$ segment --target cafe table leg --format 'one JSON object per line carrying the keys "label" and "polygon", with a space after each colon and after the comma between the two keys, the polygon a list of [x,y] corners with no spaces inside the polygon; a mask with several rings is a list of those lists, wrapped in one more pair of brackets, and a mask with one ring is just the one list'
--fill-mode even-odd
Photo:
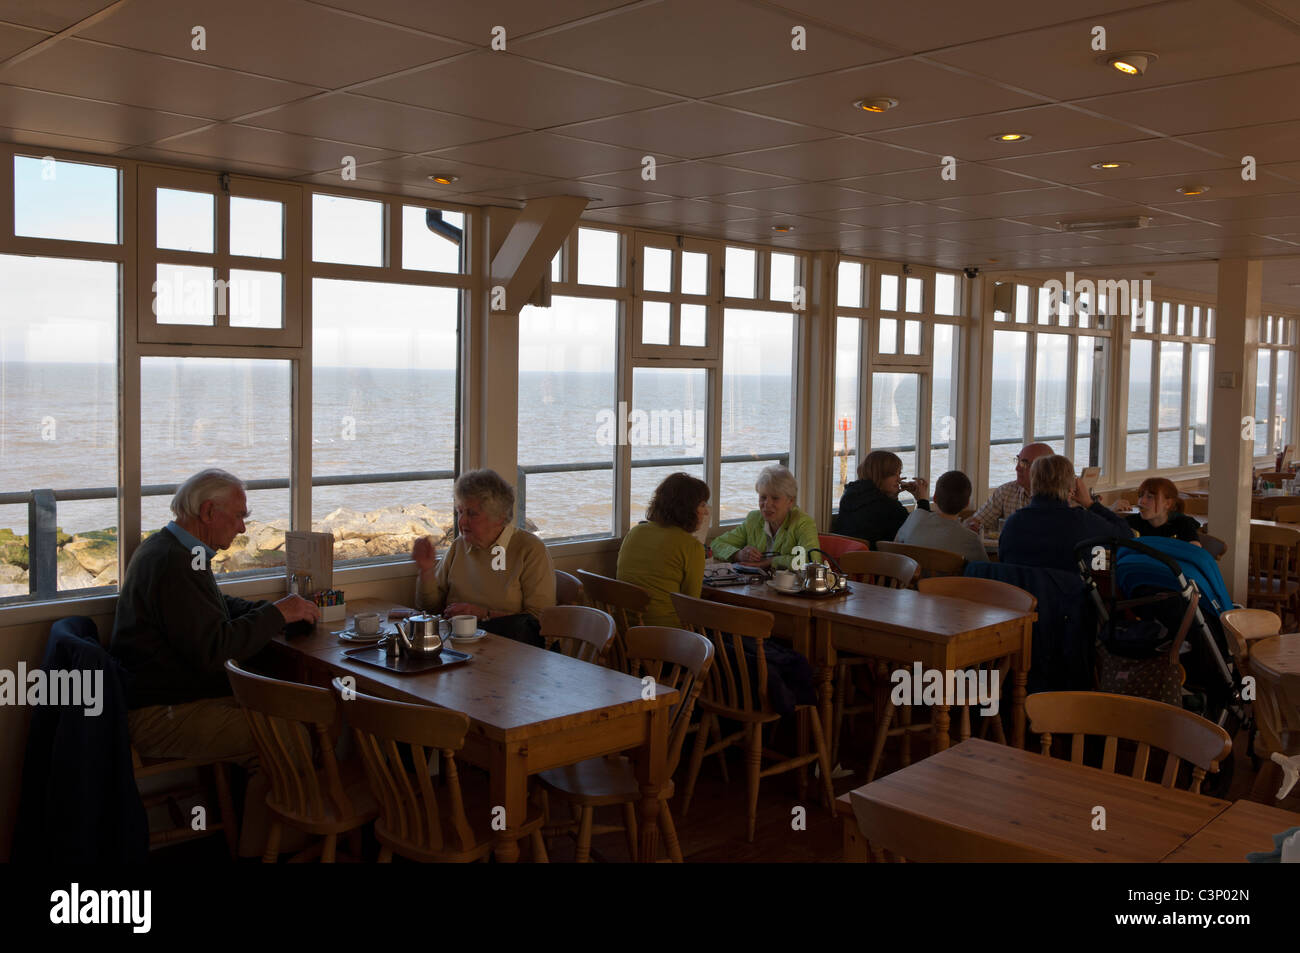
{"label": "cafe table leg", "polygon": [[820,705],[820,715],[828,750],[835,750],[835,736],[839,729],[834,720],[834,691],[833,686],[836,658],[831,638],[831,622],[818,618],[814,622],[812,653],[809,657],[810,664],[815,665]]}
{"label": "cafe table leg", "polygon": [[1012,744],[1015,748],[1023,749],[1025,745],[1025,730],[1026,726],[1025,707],[1027,676],[1024,654],[1020,653],[1013,658],[1012,669],[1013,686],[1012,691]]}
{"label": "cafe table leg", "polygon": [[[519,829],[527,819],[527,777],[525,760],[518,744],[506,744],[496,748],[492,756],[491,777],[492,802],[491,807],[492,829],[496,831],[494,851],[497,862],[514,863],[519,859]],[[495,830],[501,822],[499,808],[504,808],[505,829]]]}
{"label": "cafe table leg", "polygon": [[643,863],[654,863],[657,858],[659,827],[658,820],[661,808],[660,794],[666,779],[664,775],[667,763],[668,729],[667,709],[660,707],[646,713],[646,740],[637,751],[635,758],[636,775],[642,795],[640,806],[640,837],[637,860]]}
{"label": "cafe table leg", "polygon": [[933,751],[937,753],[948,748],[950,744],[950,708],[946,705],[937,705],[933,711]]}

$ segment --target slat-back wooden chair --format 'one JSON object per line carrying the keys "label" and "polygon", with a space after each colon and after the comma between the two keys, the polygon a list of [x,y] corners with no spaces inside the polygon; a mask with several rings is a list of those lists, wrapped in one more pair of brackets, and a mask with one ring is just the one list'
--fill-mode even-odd
{"label": "slat-back wooden chair", "polygon": [[1208,506],[1209,502],[1207,497],[1189,497],[1182,500],[1183,508],[1183,512],[1190,515],[1195,515],[1208,516]]}
{"label": "slat-back wooden chair", "polygon": [[[915,559],[900,552],[847,552],[839,561],[841,568],[855,581],[896,589],[910,588],[921,567]],[[839,652],[836,666],[833,711],[832,763],[839,764],[839,755],[846,719],[875,709],[875,704],[853,704],[849,698],[853,667],[874,664],[877,683],[883,685],[888,673],[888,664],[846,652]],[[910,737],[912,733],[929,730],[928,724],[911,725],[911,708],[906,706],[900,716],[901,727],[891,732],[902,737],[903,764],[910,763]],[[881,706],[889,712],[892,721],[892,706]],[[880,715],[877,711],[877,725],[879,729]],[[878,691],[876,702],[882,700]]]}
{"label": "slat-back wooden chair", "polygon": [[1273,518],[1276,522],[1287,523],[1300,523],[1300,505],[1283,505],[1277,507],[1274,511]]}
{"label": "slat-back wooden chair", "polygon": [[[1267,762],[1274,751],[1288,755],[1300,752],[1300,679],[1296,679],[1293,685],[1283,683],[1280,687],[1256,676],[1252,670],[1250,656],[1253,645],[1259,641],[1279,635],[1283,623],[1275,613],[1253,609],[1234,609],[1222,614],[1221,621],[1236,664],[1242,676],[1255,675],[1255,697],[1251,705],[1252,719],[1250,741],[1252,757]],[[1263,782],[1266,774],[1262,771],[1256,783]],[[1289,635],[1285,638],[1300,638],[1300,635]]]}
{"label": "slat-back wooden chair", "polygon": [[540,617],[540,633],[548,649],[558,645],[561,653],[569,657],[599,665],[606,663],[610,647],[616,636],[616,626],[614,618],[607,612],[587,606],[564,605],[544,608]]}
{"label": "slat-back wooden chair", "polygon": [[[335,758],[334,747],[340,721],[335,699],[328,689],[278,680],[246,671],[231,658],[225,665],[234,696],[244,710],[269,786],[266,801],[272,819],[263,861],[271,864],[278,859],[282,824],[325,838],[319,849],[322,862],[335,861],[338,834],[351,832],[353,852],[360,856],[359,829],[377,816],[377,807],[358,771],[343,771]],[[292,858],[300,861],[314,855],[317,848],[310,848]]]}
{"label": "slat-back wooden chair", "polygon": [[[627,631],[628,656],[634,676],[650,675],[659,684],[679,691],[679,701],[670,711],[668,754],[665,776],[669,779],[661,789],[659,821],[671,860],[680,863],[683,859],[668,803],[675,791],[672,777],[678,767],[692,713],[714,658],[714,645],[701,634],[671,627],[637,626]],[[546,789],[579,808],[576,861],[581,863],[589,860],[595,808],[622,804],[628,849],[632,861],[638,856],[636,805],[641,796],[633,765],[626,757],[590,759],[575,765],[543,771],[537,776]]]}
{"label": "slat-back wooden chair", "polygon": [[1083,765],[1085,735],[1100,735],[1106,737],[1100,769],[1114,774],[1119,739],[1137,742],[1137,747],[1130,776],[1145,781],[1152,749],[1166,751],[1167,757],[1159,784],[1167,788],[1175,788],[1180,766],[1184,760],[1192,765],[1190,792],[1199,793],[1206,771],[1218,771],[1218,764],[1231,753],[1232,744],[1228,734],[1219,726],[1191,712],[1160,702],[1138,697],[1096,692],[1044,692],[1028,696],[1026,707],[1033,731],[1041,733],[1041,752],[1050,757],[1053,734],[1072,735],[1070,761]]}
{"label": "slat-back wooden chair", "polygon": [[[481,818],[477,828],[468,817],[455,753],[462,749],[471,720],[460,712],[423,705],[403,703],[361,694],[337,677],[331,682],[355,737],[371,794],[380,807],[374,833],[381,846],[378,861],[388,863],[394,854],[419,862],[471,862],[486,858],[494,844],[487,807],[482,803],[474,805]],[[531,837],[535,860],[545,862],[547,858],[540,832],[542,818],[538,815],[523,825],[522,833]],[[435,752],[441,757],[437,784],[429,775],[428,763]]]}
{"label": "slat-back wooden chair", "polygon": [[1261,526],[1252,523],[1250,531],[1247,601],[1250,606],[1262,605],[1271,608],[1285,619],[1287,611],[1291,612],[1293,618],[1300,618],[1296,603],[1300,597],[1300,530],[1284,527]]}
{"label": "slat-back wooden chair", "polygon": [[[875,546],[881,553],[893,553],[906,556],[914,560],[919,568],[919,579],[945,576],[961,576],[964,572],[967,559],[959,554],[940,549],[890,541],[880,540]],[[917,584],[914,578],[913,585]]]}
{"label": "slat-back wooden chair", "polygon": [[[743,742],[746,750],[748,842],[754,839],[760,778],[797,769],[801,798],[806,790],[806,765],[818,761],[827,808],[833,811],[834,796],[830,780],[831,764],[816,704],[796,706],[798,754],[790,759],[762,747],[762,726],[779,721],[782,715],[772,709],[768,696],[768,669],[763,644],[770,635],[774,617],[767,612],[724,605],[675,593],[671,597],[682,625],[712,641],[716,657],[699,702],[703,715],[692,754],[682,810],[686,815],[704,756]],[[707,744],[711,726],[721,718],[741,723],[742,728],[711,746]],[[765,756],[782,759],[764,769],[761,764]],[[755,670],[750,672],[746,650],[747,638]],[[815,751],[808,753],[808,740],[810,728]]]}
{"label": "slat-back wooden chair", "polygon": [[871,547],[867,541],[852,537],[836,534],[819,534],[818,548],[825,554],[838,561],[844,553],[858,551],[869,551]]}
{"label": "slat-back wooden chair", "polygon": [[237,857],[239,830],[230,787],[228,762],[220,760],[178,758],[142,759],[135,746],[131,745],[132,770],[137,783],[143,779],[187,771],[200,771],[211,768],[218,803],[219,821],[206,824],[206,829],[194,830],[190,821],[180,809],[180,802],[192,796],[205,797],[202,784],[180,783],[166,789],[140,795],[146,810],[165,804],[173,826],[164,830],[150,830],[150,848],[160,847],[218,833],[223,833],[231,858]]}
{"label": "slat-back wooden chair", "polygon": [[625,633],[629,628],[644,624],[644,614],[650,602],[650,594],[643,587],[627,582],[603,576],[580,569],[577,576],[591,605],[611,615],[616,623],[617,635],[609,654],[609,667],[622,672],[628,672],[625,644]]}
{"label": "slat-back wooden chair", "polygon": [[[1036,612],[1037,599],[1032,594],[1018,587],[995,580],[970,577],[935,577],[919,580],[917,589],[924,593],[963,599],[973,602],[1000,607],[1022,613]],[[996,668],[999,672],[998,681],[999,686],[1005,686],[1010,667],[1010,656],[986,663],[990,669]],[[1005,733],[1000,716],[989,716],[986,725],[991,725],[995,741],[1006,744]],[[971,705],[963,705],[961,715],[961,729],[963,734],[969,733],[969,721]]]}
{"label": "slat-back wooden chair", "polygon": [[555,570],[557,604],[562,606],[573,605],[586,605],[586,598],[582,584],[577,577],[570,573],[560,570]]}

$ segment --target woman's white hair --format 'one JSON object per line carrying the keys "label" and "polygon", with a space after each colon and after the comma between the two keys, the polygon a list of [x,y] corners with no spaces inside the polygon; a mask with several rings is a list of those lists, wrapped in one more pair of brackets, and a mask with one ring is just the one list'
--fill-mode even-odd
{"label": "woman's white hair", "polygon": [[755,491],[760,494],[766,491],[793,500],[797,497],[798,487],[797,482],[793,474],[787,467],[778,464],[766,467],[759,473],[755,486]]}
{"label": "woman's white hair", "polygon": [[454,497],[460,501],[476,501],[497,518],[509,521],[513,516],[515,497],[514,489],[495,471],[487,468],[465,472],[457,479],[454,486]]}
{"label": "woman's white hair", "polygon": [[198,519],[203,503],[223,496],[235,489],[244,489],[243,481],[229,472],[215,468],[209,468],[195,474],[182,483],[171,501],[170,508],[176,519]]}

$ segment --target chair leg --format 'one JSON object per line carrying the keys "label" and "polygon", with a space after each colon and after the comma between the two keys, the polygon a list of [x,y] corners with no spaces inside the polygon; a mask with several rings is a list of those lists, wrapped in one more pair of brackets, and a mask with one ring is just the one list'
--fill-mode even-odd
{"label": "chair leg", "polygon": [[638,825],[636,803],[628,801],[623,804],[625,832],[626,841],[629,853],[630,862],[636,862],[638,851]]}
{"label": "chair leg", "polygon": [[676,863],[684,863],[683,857],[667,799],[661,802],[661,808],[659,817],[660,829],[664,836],[666,847],[671,860]]}
{"label": "chair leg", "polygon": [[277,819],[272,819],[263,856],[263,863],[276,863],[279,856],[279,846],[281,834],[281,822]]}
{"label": "chair leg", "polygon": [[592,827],[594,808],[587,805],[582,805],[578,834],[577,847],[575,858],[576,863],[589,863],[592,832]]}
{"label": "chair leg", "polygon": [[845,683],[850,674],[848,665],[841,663],[836,665],[836,674],[833,699],[833,724],[829,726],[832,732],[832,745],[831,758],[832,764],[840,764],[839,757],[841,741],[844,730],[844,713],[846,690]]}
{"label": "chair leg", "polygon": [[[721,776],[725,785],[730,783],[726,759],[726,748],[720,748],[717,754]],[[713,729],[713,741],[720,744],[722,740],[721,721],[715,717],[712,721]]]}
{"label": "chair leg", "polygon": [[238,854],[239,825],[234,808],[230,789],[228,765],[224,762],[216,762],[212,766],[223,832],[231,859],[237,858]]}
{"label": "chair leg", "polygon": [[826,799],[827,808],[833,815],[834,811],[835,800],[831,778],[831,761],[827,751],[827,746],[822,727],[819,713],[814,706],[808,710],[809,718],[814,744],[818,753],[821,769],[823,793]]}
{"label": "chair leg", "polygon": [[747,841],[753,843],[755,834],[762,753],[762,734],[760,725],[752,723],[748,724],[748,749],[746,755],[747,781],[747,816],[748,820]]}
{"label": "chair leg", "polygon": [[[905,767],[911,764],[911,731],[904,730],[900,739],[900,764]],[[904,704],[899,712],[899,721],[900,727],[905,729],[911,727],[912,717],[912,706]]]}
{"label": "chair leg", "polygon": [[708,739],[708,734],[717,718],[711,713],[705,713],[698,729],[689,767],[683,797],[682,814],[687,816],[694,789],[701,768]]}
{"label": "chair leg", "polygon": [[959,741],[966,741],[970,736],[970,705],[964,704],[960,708],[959,725]]}
{"label": "chair leg", "polygon": [[879,718],[866,778],[868,783],[873,780],[877,771],[893,718],[894,710],[892,705],[885,705]]}
{"label": "chair leg", "polygon": [[[809,734],[808,719],[809,709],[801,709],[796,710],[797,746],[797,754],[800,758],[808,752],[808,738]],[[807,764],[801,764],[797,770],[797,786],[798,798],[801,802],[805,800],[807,795]]]}
{"label": "chair leg", "polygon": [[331,833],[325,836],[321,854],[321,863],[334,863],[336,859],[337,837],[337,833]]}
{"label": "chair leg", "polygon": [[544,836],[540,827],[531,833],[531,841],[534,863],[549,863]]}

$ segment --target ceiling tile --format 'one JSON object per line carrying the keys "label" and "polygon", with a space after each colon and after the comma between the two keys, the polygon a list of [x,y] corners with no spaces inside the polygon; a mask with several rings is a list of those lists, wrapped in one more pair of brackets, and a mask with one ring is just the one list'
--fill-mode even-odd
{"label": "ceiling tile", "polygon": [[500,25],[506,28],[507,49],[513,40],[534,32],[624,5],[629,0],[547,0],[543,3],[532,0],[495,0],[490,5],[477,0],[439,0],[435,5],[423,0],[316,0],[324,6],[356,12],[366,16],[487,47],[491,40],[493,27]]}
{"label": "ceiling tile", "polygon": [[955,165],[955,179],[943,179],[943,167],[937,163],[927,169],[864,176],[841,180],[837,184],[850,187],[866,189],[911,200],[946,199],[963,195],[974,195],[1000,191],[1016,191],[1032,188],[1038,185],[1037,181],[973,163],[963,162]]}
{"label": "ceiling tile", "polygon": [[715,197],[720,201],[760,209],[801,214],[897,203],[897,197],[881,195],[816,183],[731,193]]}
{"label": "ceiling tile", "polygon": [[10,22],[53,32],[59,32],[113,4],[117,0],[7,0],[0,12],[0,18]]}
{"label": "ceiling tile", "polygon": [[14,66],[0,69],[0,80],[7,84],[141,107],[217,119],[227,119],[318,93],[318,88],[261,77],[168,57],[74,39],[63,39]]}
{"label": "ceiling tile", "polygon": [[516,127],[351,94],[335,93],[279,108],[245,120],[245,124],[343,141],[360,141],[379,148],[408,152],[424,152],[459,144],[510,135],[523,131]]}
{"label": "ceiling tile", "polygon": [[660,90],[699,98],[887,58],[892,54],[820,25],[807,27],[807,51],[792,50],[792,28],[798,23],[787,14],[734,0],[667,0],[658,4],[634,4],[614,14],[571,29],[517,43],[513,51],[535,59]]}
{"label": "ceiling tile", "polygon": [[856,209],[844,209],[833,212],[817,213],[812,217],[868,226],[897,227],[930,223],[956,221],[965,218],[979,218],[977,214],[919,203],[899,203],[899,204]]}
{"label": "ceiling tile", "polygon": [[[1110,183],[1119,180],[1163,174],[1189,173],[1223,168],[1225,163],[1222,157],[1185,144],[1177,140],[1156,138],[1101,146],[1087,146],[1062,152],[986,160],[988,166],[1029,175],[1060,184],[1073,185]],[[1122,161],[1131,163],[1129,167],[1113,170],[1092,169],[1092,163]]]}
{"label": "ceiling tile", "polygon": [[[88,39],[332,89],[451,56],[466,49],[461,43],[435,38],[361,19],[302,0],[223,0],[219,6],[203,0],[135,0],[80,34]],[[206,29],[206,50],[191,49],[191,28],[198,24]]]}
{"label": "ceiling tile", "polygon": [[[52,35],[46,32],[8,24],[0,23],[0,62],[9,58],[24,50],[28,49]],[[2,72],[4,67],[0,66],[0,77],[7,79]]]}
{"label": "ceiling tile", "polygon": [[[852,134],[872,134],[886,129],[1039,104],[1042,100],[926,62],[908,59],[850,69],[715,98],[720,104]],[[873,114],[854,108],[853,103],[861,99],[884,96],[898,99],[901,104],[885,113]]]}
{"label": "ceiling tile", "polygon": [[670,154],[691,159],[753,150],[822,138],[823,132],[789,123],[756,117],[705,103],[682,103],[564,127],[555,131],[577,138],[634,148],[652,154]]}
{"label": "ceiling tile", "polygon": [[635,206],[631,210],[639,220],[672,224],[696,224],[724,222],[730,220],[752,219],[756,214],[756,210],[697,200],[679,199],[668,201]]}
{"label": "ceiling tile", "polygon": [[1300,214],[1300,194],[1267,195],[1263,194],[1219,199],[1209,197],[1205,200],[1196,202],[1193,207],[1189,208],[1190,203],[1174,204],[1161,204],[1153,207],[1164,213],[1175,213],[1205,221],[1220,222],[1248,219],[1263,219]]}
{"label": "ceiling tile", "polygon": [[[889,143],[933,153],[941,156],[950,155],[970,161],[986,160],[1088,147],[1137,139],[1149,138],[1149,134],[1124,124],[1096,118],[1062,106],[1040,106],[1026,109],[883,132],[870,137],[872,141]],[[1027,133],[1033,138],[1020,142],[994,142],[989,137],[1010,132]]]}
{"label": "ceiling tile", "polygon": [[1300,121],[1285,121],[1258,125],[1244,126],[1217,131],[1184,136],[1186,142],[1209,149],[1237,160],[1246,155],[1253,155],[1260,164],[1300,160]]}
{"label": "ceiling tile", "polygon": [[5,86],[0,86],[0,125],[59,135],[132,144],[146,143],[204,125],[206,120],[166,113]]}
{"label": "ceiling tile", "polygon": [[540,129],[672,103],[675,97],[533,63],[508,53],[478,52],[404,76],[369,84],[358,90],[364,95],[498,121],[525,128]]}
{"label": "ceiling tile", "polygon": [[344,157],[350,156],[359,164],[387,158],[391,153],[362,146],[233,124],[219,124],[187,135],[177,136],[156,144],[158,148],[225,161],[242,160],[307,171],[324,171],[343,168]]}
{"label": "ceiling tile", "polygon": [[1063,187],[1055,187],[975,196],[957,196],[943,200],[943,204],[948,207],[977,213],[981,218],[997,215],[1018,217],[1053,213],[1065,216],[1084,210],[1103,208],[1115,203],[1113,199]]}
{"label": "ceiling tile", "polygon": [[680,197],[696,197],[765,188],[777,188],[796,183],[794,179],[737,169],[702,161],[656,164],[652,180],[643,179],[641,168],[589,177],[583,180],[598,184],[631,189],[644,189]]}
{"label": "ceiling tile", "polygon": [[20,129],[0,127],[0,140],[36,148],[62,149],[104,155],[110,155],[129,147],[123,143],[38,132]]}
{"label": "ceiling tile", "polygon": [[550,180],[537,183],[521,184],[492,188],[495,195],[521,201],[539,197],[565,195],[586,197],[592,201],[587,208],[626,207],[670,200],[671,196],[647,192],[598,185],[586,180]]}
{"label": "ceiling tile", "polygon": [[1143,77],[1128,77],[1105,64],[1106,54],[1092,50],[1090,29],[1077,23],[1027,31],[1019,28],[1012,34],[965,45],[933,54],[934,58],[975,73],[1063,100],[1131,91],[1135,88],[1169,85],[1250,70],[1293,63],[1300,59],[1300,33],[1277,29],[1269,20],[1238,4],[1227,13],[1221,0],[1184,0],[1110,14],[1096,22],[1106,28],[1106,44],[1110,51],[1151,50],[1159,55]]}
{"label": "ceiling tile", "polygon": [[850,138],[834,138],[765,150],[728,156],[724,161],[727,166],[780,175],[811,181],[849,179],[871,173],[937,167],[939,158],[872,142]]}
{"label": "ceiling tile", "polygon": [[[424,156],[405,156],[357,166],[357,180],[403,184],[432,190],[436,193],[451,196],[461,193],[495,193],[499,189],[514,185],[543,181],[550,177],[540,174],[488,168],[450,159]],[[449,186],[436,186],[427,179],[429,175],[449,173],[460,178]]]}
{"label": "ceiling tile", "polygon": [[[1262,175],[1255,181],[1242,181],[1240,166],[1227,169],[1184,175],[1158,176],[1107,183],[1090,183],[1089,189],[1123,200],[1176,207],[1185,214],[1195,215],[1195,207],[1207,198],[1227,198],[1252,195],[1285,193],[1300,190],[1300,184],[1278,176]],[[1194,185],[1208,186],[1210,190],[1201,197],[1188,197],[1178,193],[1177,188]]]}
{"label": "ceiling tile", "polygon": [[1050,234],[1044,227],[1006,219],[977,219],[965,221],[947,221],[907,227],[909,231],[923,230],[941,235],[946,238],[966,241],[1038,234]]}
{"label": "ceiling tile", "polygon": [[[146,146],[129,148],[121,152],[121,157],[147,162],[201,169],[211,171],[213,163],[209,157]],[[311,171],[304,168],[261,163],[240,158],[222,160],[221,170],[271,178],[295,178]]]}
{"label": "ceiling tile", "polygon": [[438,151],[435,157],[445,157],[474,164],[557,177],[574,178],[625,169],[641,168],[642,155],[639,151],[567,138],[549,133],[528,133],[480,143],[454,147]]}

